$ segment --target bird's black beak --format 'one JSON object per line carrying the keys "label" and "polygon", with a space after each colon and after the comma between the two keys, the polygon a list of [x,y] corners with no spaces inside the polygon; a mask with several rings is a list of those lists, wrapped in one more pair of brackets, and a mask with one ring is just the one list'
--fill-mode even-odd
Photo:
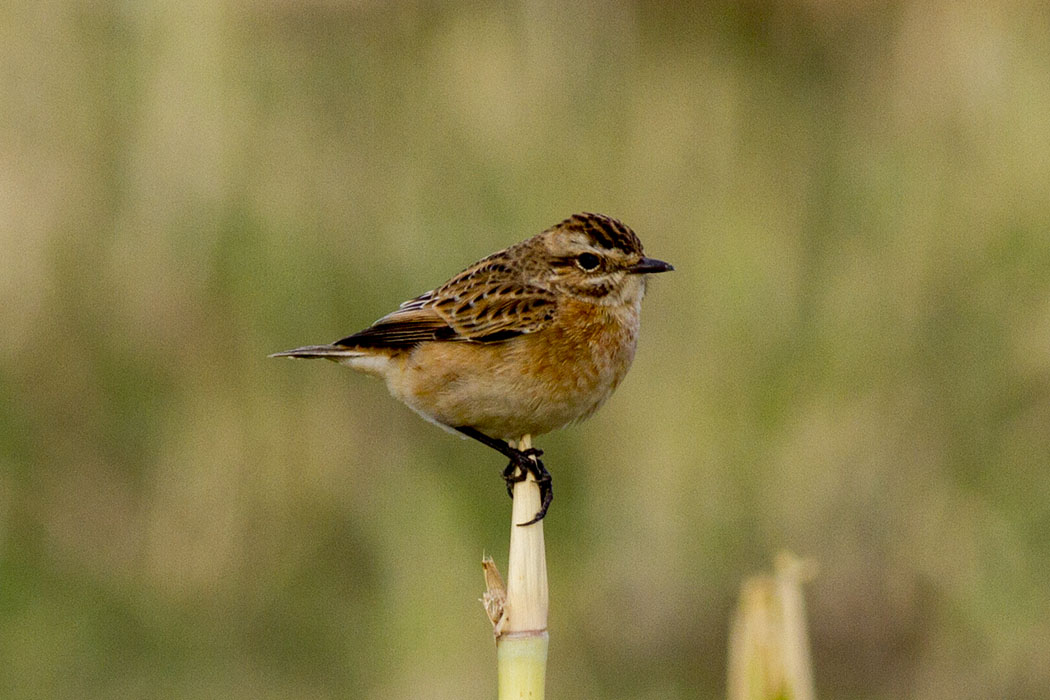
{"label": "bird's black beak", "polygon": [[647,274],[665,272],[674,270],[673,266],[669,263],[653,258],[644,257],[638,262],[627,268],[628,272],[634,274]]}

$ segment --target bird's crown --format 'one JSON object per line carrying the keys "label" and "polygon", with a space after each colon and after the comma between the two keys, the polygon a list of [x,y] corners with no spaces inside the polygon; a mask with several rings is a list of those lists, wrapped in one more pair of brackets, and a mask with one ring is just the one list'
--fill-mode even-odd
{"label": "bird's crown", "polygon": [[618,251],[628,255],[641,255],[643,249],[640,241],[636,234],[627,226],[618,220],[605,215],[585,212],[573,215],[548,230],[581,234],[594,246],[611,251]]}

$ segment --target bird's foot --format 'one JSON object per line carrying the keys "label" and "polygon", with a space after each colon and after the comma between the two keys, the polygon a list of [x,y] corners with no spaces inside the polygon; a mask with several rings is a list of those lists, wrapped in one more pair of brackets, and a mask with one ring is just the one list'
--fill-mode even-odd
{"label": "bird's foot", "polygon": [[519,527],[533,524],[543,519],[546,514],[553,497],[551,476],[539,458],[544,453],[539,448],[530,448],[525,450],[515,450],[511,455],[510,461],[503,473],[503,477],[507,484],[508,494],[513,498],[513,485],[525,480],[529,473],[533,476],[540,490],[541,507],[532,519],[524,523],[520,523]]}

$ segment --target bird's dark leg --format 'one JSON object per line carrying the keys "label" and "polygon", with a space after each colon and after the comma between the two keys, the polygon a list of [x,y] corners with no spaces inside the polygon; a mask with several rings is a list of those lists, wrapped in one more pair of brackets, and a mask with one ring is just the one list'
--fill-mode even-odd
{"label": "bird's dark leg", "polygon": [[522,450],[512,447],[505,441],[490,437],[473,428],[464,426],[455,428],[461,433],[476,440],[508,457],[510,461],[502,476],[507,483],[508,492],[513,498],[513,485],[525,479],[528,473],[532,474],[540,488],[541,507],[532,520],[519,525],[524,526],[540,521],[545,516],[553,497],[551,482],[551,476],[539,458],[544,453],[536,447]]}

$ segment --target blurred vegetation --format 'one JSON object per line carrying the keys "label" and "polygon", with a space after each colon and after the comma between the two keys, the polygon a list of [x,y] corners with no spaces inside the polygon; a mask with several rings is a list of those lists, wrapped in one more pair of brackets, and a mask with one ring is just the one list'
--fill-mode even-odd
{"label": "blurred vegetation", "polygon": [[700,3],[487,3],[214,0],[73,3],[48,0],[0,7],[0,577],[0,695],[6,698],[491,698],[496,679],[489,625],[480,607],[482,552],[505,559],[509,508],[493,453],[436,430],[387,397],[381,384],[327,364],[267,361],[267,352],[343,337],[482,256],[584,209],[619,216],[678,271],[652,284],[636,367],[610,403],[589,423],[541,439],[558,491],[547,527],[552,598],[551,694],[571,699],[723,698],[729,620],[739,583],[784,546],[820,564],[806,595],[818,696],[845,698],[1042,698],[1050,684],[1050,91],[1050,12],[1043,2],[797,0]]}

